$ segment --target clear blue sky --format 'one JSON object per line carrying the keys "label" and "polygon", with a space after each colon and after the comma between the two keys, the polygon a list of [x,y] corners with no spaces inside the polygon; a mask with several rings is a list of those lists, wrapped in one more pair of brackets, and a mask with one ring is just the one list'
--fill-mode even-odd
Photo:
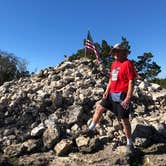
{"label": "clear blue sky", "polygon": [[121,41],[121,36],[125,36],[130,42],[132,54],[128,58],[134,59],[145,52],[152,52],[154,56],[154,60],[161,66],[162,72],[159,76],[162,77],[166,77],[166,47],[166,0],[86,0],[0,0],[0,50],[7,51],[27,60],[28,62],[28,69],[31,71],[43,69],[49,66],[55,66],[64,59],[64,55],[70,55],[74,53],[79,49],[83,47],[83,39],[86,38],[87,31],[90,30],[94,41],[100,43],[103,39],[112,45]]}

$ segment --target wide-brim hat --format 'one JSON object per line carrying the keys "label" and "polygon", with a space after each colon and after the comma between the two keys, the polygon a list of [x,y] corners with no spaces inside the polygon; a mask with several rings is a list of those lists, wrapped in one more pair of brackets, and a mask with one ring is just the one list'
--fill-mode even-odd
{"label": "wide-brim hat", "polygon": [[114,45],[113,48],[112,47],[109,53],[109,55],[113,55],[116,51],[123,51],[127,53],[125,54],[129,54],[130,52],[127,46],[125,45],[120,44],[122,43],[118,43]]}

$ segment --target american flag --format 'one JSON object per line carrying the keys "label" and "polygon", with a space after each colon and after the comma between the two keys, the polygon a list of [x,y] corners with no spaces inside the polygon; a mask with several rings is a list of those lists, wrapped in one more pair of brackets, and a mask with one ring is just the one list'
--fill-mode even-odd
{"label": "american flag", "polygon": [[88,30],[87,40],[86,38],[85,44],[85,48],[86,50],[90,50],[94,52],[98,63],[99,65],[100,61],[99,54],[97,49],[93,42],[90,32]]}

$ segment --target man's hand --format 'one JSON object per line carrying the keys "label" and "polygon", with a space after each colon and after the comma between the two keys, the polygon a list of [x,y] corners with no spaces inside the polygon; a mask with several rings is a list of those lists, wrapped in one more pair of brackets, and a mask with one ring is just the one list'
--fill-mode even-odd
{"label": "man's hand", "polygon": [[131,102],[131,99],[133,91],[134,84],[134,80],[129,80],[129,84],[126,98],[123,100],[121,104],[124,109],[128,109]]}
{"label": "man's hand", "polygon": [[108,94],[107,90],[103,95],[103,99],[106,99],[108,95]]}
{"label": "man's hand", "polygon": [[109,93],[109,91],[111,84],[111,79],[110,79],[106,89],[103,95],[103,99],[106,99]]}
{"label": "man's hand", "polygon": [[123,108],[127,110],[128,108],[129,110],[129,106],[131,102],[131,99],[127,97],[126,96],[125,100],[123,100],[121,104]]}

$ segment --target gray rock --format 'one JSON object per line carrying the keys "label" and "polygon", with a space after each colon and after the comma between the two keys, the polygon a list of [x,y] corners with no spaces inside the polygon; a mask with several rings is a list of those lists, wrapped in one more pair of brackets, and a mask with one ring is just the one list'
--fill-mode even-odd
{"label": "gray rock", "polygon": [[152,90],[157,90],[161,89],[161,86],[157,84],[153,83],[151,83],[151,86]]}
{"label": "gray rock", "polygon": [[90,139],[89,137],[87,138],[83,136],[79,136],[81,137],[76,138],[76,143],[78,147],[78,149],[82,152],[87,152],[87,153],[91,152],[96,149],[99,143],[99,139],[95,138]]}
{"label": "gray rock", "polygon": [[166,137],[166,124],[162,123],[154,123],[152,124],[154,128],[155,128],[157,132],[165,137]]}
{"label": "gray rock", "polygon": [[38,139],[40,140],[33,139],[29,139],[29,140],[23,143],[22,143],[21,147],[22,146],[25,152],[23,153],[33,153],[31,152],[35,153],[33,152],[39,152],[41,149],[42,144],[42,140]]}
{"label": "gray rock", "polygon": [[43,134],[43,142],[44,146],[46,149],[50,149],[54,147],[52,146],[56,146],[54,145],[59,141],[60,133],[58,126],[52,125],[50,127],[49,125],[49,129],[48,127]]}
{"label": "gray rock", "polygon": [[145,148],[149,146],[152,142],[148,139],[146,138],[135,138],[134,145],[138,147],[142,147]]}
{"label": "gray rock", "polygon": [[24,154],[24,153],[26,150],[27,149],[20,144],[13,144],[9,146],[4,149],[4,154],[9,156],[13,156],[11,157],[15,156],[19,156],[23,154]]}
{"label": "gray rock", "polygon": [[51,98],[54,108],[57,108],[62,106],[62,93],[58,91],[57,91],[51,95]]}
{"label": "gray rock", "polygon": [[57,68],[59,69],[58,70],[64,71],[64,70],[69,68],[73,68],[75,66],[71,63],[73,62],[65,62]]}
{"label": "gray rock", "polygon": [[149,83],[145,80],[141,82],[138,87],[143,90],[146,90],[148,88],[149,84]]}
{"label": "gray rock", "polygon": [[73,82],[74,81],[74,77],[68,76],[63,76],[63,80],[67,82],[68,83]]}
{"label": "gray rock", "polygon": [[37,127],[33,128],[31,132],[31,136],[38,137],[42,136],[43,132],[44,132],[45,128],[43,123],[40,123]]}
{"label": "gray rock", "polygon": [[60,141],[54,148],[54,150],[58,156],[60,156],[64,155],[68,152],[69,152],[72,147],[73,142],[70,140],[64,139]]}
{"label": "gray rock", "polygon": [[136,119],[133,119],[131,123],[132,133],[133,138],[135,139],[136,137],[141,138],[148,138],[152,136],[153,134],[153,130],[152,126],[146,124],[143,120],[144,119],[140,120],[135,118]]}
{"label": "gray rock", "polygon": [[69,124],[69,125],[74,123],[80,120],[81,120],[81,115],[83,111],[83,108],[81,106],[75,105],[70,106],[72,107],[68,107],[67,111],[66,109],[67,113],[67,118],[68,116],[67,120],[68,119],[66,123]]}
{"label": "gray rock", "polygon": [[9,129],[5,129],[3,133],[4,137],[5,136],[11,135],[16,133],[15,132],[16,128],[11,128]]}
{"label": "gray rock", "polygon": [[118,120],[116,118],[113,122],[113,126],[115,129],[116,130],[120,130],[121,128],[121,126]]}
{"label": "gray rock", "polygon": [[79,128],[78,124],[74,124],[71,128],[72,131],[78,131],[79,129]]}

